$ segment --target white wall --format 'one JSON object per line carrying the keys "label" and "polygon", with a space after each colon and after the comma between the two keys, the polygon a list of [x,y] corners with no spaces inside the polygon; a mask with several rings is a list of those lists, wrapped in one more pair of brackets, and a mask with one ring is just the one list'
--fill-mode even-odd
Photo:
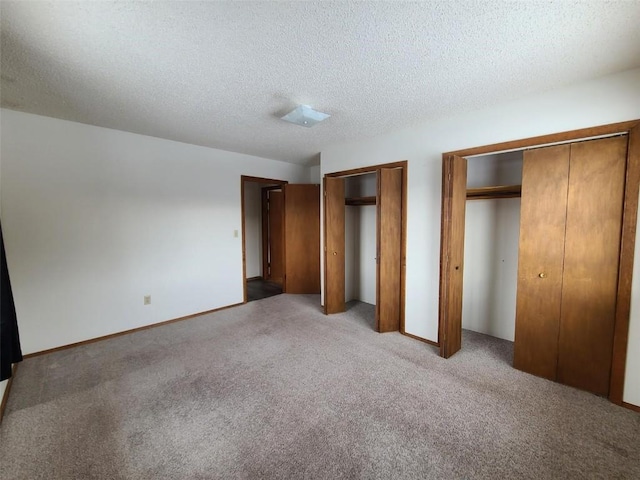
{"label": "white wall", "polygon": [[355,257],[357,271],[356,294],[356,298],[363,302],[376,305],[376,228],[377,216],[376,207],[371,205],[356,207],[359,208],[358,229],[358,245],[356,259]]}
{"label": "white wall", "polygon": [[320,165],[310,166],[309,168],[308,183],[315,184],[321,184],[321,183]]}
{"label": "white wall", "polygon": [[376,299],[376,207],[371,205],[365,206],[346,206],[345,211],[345,301],[357,300],[375,305]]}
{"label": "white wall", "polygon": [[[1,109],[2,219],[9,267],[24,353],[30,353],[241,302],[243,298],[241,236],[234,237],[234,230],[241,230],[240,176],[244,174],[303,183],[309,178],[308,168],[260,158]],[[143,295],[152,295],[151,305],[143,306]]]}
{"label": "white wall", "polygon": [[347,302],[358,299],[356,292],[357,287],[356,285],[359,275],[356,265],[356,258],[358,254],[359,206],[345,206],[345,302]]}
{"label": "white wall", "polygon": [[263,184],[252,182],[245,182],[245,237],[246,259],[246,274],[247,278],[262,276],[262,216],[261,191]]}
{"label": "white wall", "polygon": [[[371,304],[376,304],[376,220],[376,207],[371,205],[363,206],[346,206],[345,213],[345,301],[356,300]],[[377,178],[375,173],[349,177],[345,179],[345,198],[375,196],[377,189]]]}
{"label": "white wall", "polygon": [[[438,341],[438,302],[441,192],[441,156],[444,152],[518,139],[640,118],[640,68],[584,83],[566,87],[481,110],[437,120],[375,137],[329,147],[321,152],[321,174],[408,159],[408,206],[406,310],[405,328],[408,333],[434,341]],[[629,349],[630,357],[629,365],[635,365],[634,358],[640,355],[640,345],[633,344]],[[640,385],[640,371],[630,371],[628,377],[634,385]],[[636,313],[631,320],[634,330],[640,321],[640,316]],[[636,295],[634,302],[640,302]]]}
{"label": "white wall", "polygon": [[467,162],[467,188],[475,188],[494,186],[519,185],[522,181],[523,151],[515,151],[498,154],[493,154],[470,157]]}
{"label": "white wall", "polygon": [[377,192],[377,175],[374,173],[366,173],[368,174],[356,175],[345,178],[345,197],[349,198],[352,197],[361,197],[376,196]]}
{"label": "white wall", "polygon": [[500,199],[467,201],[465,224],[465,245],[462,324],[463,328],[512,341],[514,340],[518,253],[520,206],[520,198]]}

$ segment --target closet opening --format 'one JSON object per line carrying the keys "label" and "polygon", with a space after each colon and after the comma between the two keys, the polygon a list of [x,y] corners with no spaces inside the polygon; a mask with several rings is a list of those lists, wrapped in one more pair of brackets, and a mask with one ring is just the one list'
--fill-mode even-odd
{"label": "closet opening", "polygon": [[375,330],[375,314],[377,275],[376,266],[376,248],[377,216],[376,205],[377,183],[377,176],[375,172],[370,172],[345,178],[345,292],[346,311],[357,307],[360,318],[370,329]]}
{"label": "closet opening", "polygon": [[[520,187],[522,179],[522,150],[504,153],[479,156],[468,162],[465,224],[462,314],[462,334],[463,340],[468,336],[474,343],[490,349],[492,354],[508,364],[513,364],[513,347],[515,327],[517,272],[518,264],[518,246],[520,215]],[[483,341],[477,334],[490,336],[504,341]]]}
{"label": "closet opening", "polygon": [[[508,338],[511,334],[504,323],[492,324],[483,319],[484,313],[491,311],[494,299],[500,299],[500,308],[493,315],[496,322],[506,310],[513,311],[511,292],[515,286],[515,320],[513,366],[523,371],[608,397],[613,403],[622,404],[628,339],[640,179],[640,120],[624,122],[445,153],[443,159],[439,324],[440,355],[448,359],[461,348],[463,322],[472,329],[499,332]],[[490,186],[472,183],[484,175],[481,156],[519,151],[522,155],[522,181],[519,187],[510,176],[508,160],[504,171],[487,168],[492,175],[507,175]],[[509,238],[517,238],[517,280],[506,285],[500,283],[514,274],[499,270],[514,253],[504,242]],[[476,202],[508,202],[520,197],[518,236],[507,226],[510,218],[516,218],[516,208],[504,203],[491,207]],[[482,285],[477,269],[493,267],[496,260],[499,266],[491,285]],[[484,214],[488,219],[473,235],[465,233],[465,228],[474,229]],[[491,248],[478,256],[466,251],[479,248],[484,243]],[[492,213],[501,211],[499,223]],[[491,229],[491,235],[481,233],[482,229]]]}
{"label": "closet opening", "polygon": [[407,161],[392,163],[326,174],[324,178],[324,310],[326,314],[341,313],[357,304],[364,315],[363,322],[378,332],[404,331],[406,213]]}

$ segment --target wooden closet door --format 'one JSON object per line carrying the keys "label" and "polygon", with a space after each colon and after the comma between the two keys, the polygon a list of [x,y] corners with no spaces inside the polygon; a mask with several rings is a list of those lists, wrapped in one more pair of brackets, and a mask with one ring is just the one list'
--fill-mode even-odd
{"label": "wooden closet door", "polygon": [[320,293],[320,194],[319,185],[311,184],[285,184],[284,188],[284,210],[285,226],[284,230],[285,258],[285,282],[284,289],[285,293],[302,294],[309,294]]}
{"label": "wooden closet door", "polygon": [[399,331],[400,327],[401,295],[401,276],[402,250],[401,246],[402,230],[402,169],[390,169],[382,168],[378,173],[377,216],[378,225],[377,230],[377,257],[376,266],[377,270],[376,321],[376,331],[381,332]]}
{"label": "wooden closet door", "polygon": [[569,183],[562,302],[559,343],[558,381],[582,389],[601,395],[608,394],[612,354],[619,262],[627,146],[627,137],[615,137],[572,144]]}
{"label": "wooden closet door", "polygon": [[324,223],[325,231],[325,275],[324,306],[325,314],[345,312],[345,187],[343,178],[324,177],[325,195]]}
{"label": "wooden closet door", "polygon": [[562,295],[563,263],[565,248],[565,229],[567,206],[567,193],[570,157],[570,145],[561,145],[525,151],[523,162],[516,313],[514,352],[514,367],[535,375],[554,380],[557,376],[558,340]]}
{"label": "wooden closet door", "polygon": [[441,223],[440,287],[439,333],[440,355],[447,359],[461,349],[464,254],[467,177],[467,159],[453,155],[443,160],[443,199]]}

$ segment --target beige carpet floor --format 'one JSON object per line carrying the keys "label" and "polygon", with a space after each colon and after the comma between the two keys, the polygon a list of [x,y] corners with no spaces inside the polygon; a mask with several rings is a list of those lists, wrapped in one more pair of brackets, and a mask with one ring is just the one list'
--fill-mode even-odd
{"label": "beige carpet floor", "polygon": [[327,317],[320,312],[318,296],[280,295],[197,318],[26,360],[18,370],[0,432],[0,479],[330,479],[341,478],[364,479],[640,479],[640,414],[610,404],[606,399],[525,374],[511,367],[512,343],[465,331],[463,350],[447,361],[438,357],[436,348],[396,333],[379,335],[372,330],[373,307],[360,303],[350,304],[347,313]]}

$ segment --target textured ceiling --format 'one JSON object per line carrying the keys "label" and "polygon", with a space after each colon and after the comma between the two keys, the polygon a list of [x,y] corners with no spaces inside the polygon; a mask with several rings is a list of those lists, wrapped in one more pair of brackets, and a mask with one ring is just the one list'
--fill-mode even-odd
{"label": "textured ceiling", "polygon": [[[640,4],[637,0],[612,2],[597,1],[525,2],[447,0],[414,3],[388,2],[112,2],[1,1],[1,107],[302,164],[313,162],[319,152],[329,144],[375,135],[443,115],[472,110],[560,86],[640,66]],[[301,102],[333,115],[329,120],[310,129],[286,123],[278,118]]]}

